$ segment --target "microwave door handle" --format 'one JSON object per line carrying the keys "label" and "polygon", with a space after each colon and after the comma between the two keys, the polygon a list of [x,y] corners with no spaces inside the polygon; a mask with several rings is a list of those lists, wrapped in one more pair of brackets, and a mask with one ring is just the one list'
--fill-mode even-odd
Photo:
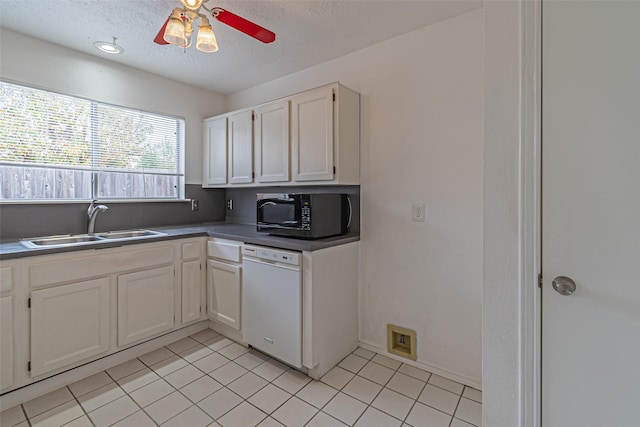
{"label": "microwave door handle", "polygon": [[270,201],[266,201],[261,204],[260,204],[258,208],[262,208],[263,206],[270,205],[278,205],[274,202]]}
{"label": "microwave door handle", "polygon": [[275,224],[270,224],[258,223],[258,225],[259,225],[266,228],[279,229],[299,230],[300,228],[298,227],[286,226]]}
{"label": "microwave door handle", "polygon": [[350,198],[347,196],[348,205],[349,209],[349,215],[348,220],[347,229],[349,228],[352,220],[352,215],[353,211],[352,208],[352,204]]}

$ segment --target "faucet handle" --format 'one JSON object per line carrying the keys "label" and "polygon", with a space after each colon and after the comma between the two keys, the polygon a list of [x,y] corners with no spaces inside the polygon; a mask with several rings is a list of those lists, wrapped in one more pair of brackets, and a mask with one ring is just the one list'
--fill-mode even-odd
{"label": "faucet handle", "polygon": [[87,210],[88,215],[91,216],[93,209],[94,211],[95,205],[95,203],[99,200],[95,199],[92,199],[90,202],[89,206]]}

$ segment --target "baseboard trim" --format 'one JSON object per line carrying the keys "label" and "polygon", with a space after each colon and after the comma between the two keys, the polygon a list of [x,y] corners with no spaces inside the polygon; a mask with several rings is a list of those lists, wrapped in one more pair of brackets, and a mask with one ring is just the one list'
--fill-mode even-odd
{"label": "baseboard trim", "polygon": [[474,388],[482,391],[482,384],[476,380],[467,376],[421,361],[413,361],[387,352],[386,348],[383,348],[373,343],[361,340],[360,339],[359,344],[364,349],[378,353],[390,358],[427,371]]}
{"label": "baseboard trim", "polygon": [[176,341],[208,328],[209,321],[201,321],[145,342],[141,343],[88,363],[54,375],[50,377],[3,394],[0,399],[0,412],[26,402],[112,367],[148,353]]}
{"label": "baseboard trim", "polygon": [[231,340],[248,348],[248,344],[243,341],[241,332],[235,329],[212,320],[209,320],[208,324],[208,328],[212,330],[221,334]]}

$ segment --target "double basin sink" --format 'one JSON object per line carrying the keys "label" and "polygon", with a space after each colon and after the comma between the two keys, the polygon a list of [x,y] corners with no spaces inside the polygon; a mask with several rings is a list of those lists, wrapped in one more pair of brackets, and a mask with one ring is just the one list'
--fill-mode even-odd
{"label": "double basin sink", "polygon": [[134,230],[125,230],[91,234],[64,235],[41,237],[20,240],[22,244],[29,248],[62,247],[66,247],[99,243],[103,243],[115,241],[124,241],[142,239],[154,237],[166,236],[167,233],[143,229],[138,229]]}

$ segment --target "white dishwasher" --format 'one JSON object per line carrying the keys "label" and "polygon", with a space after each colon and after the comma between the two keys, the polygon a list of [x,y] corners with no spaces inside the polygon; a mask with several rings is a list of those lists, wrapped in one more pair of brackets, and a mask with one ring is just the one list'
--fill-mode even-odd
{"label": "white dishwasher", "polygon": [[242,339],[248,344],[280,360],[297,368],[302,367],[302,298],[301,275],[301,253],[250,245],[245,245],[242,249],[243,258],[242,265],[243,270],[242,287]]}

